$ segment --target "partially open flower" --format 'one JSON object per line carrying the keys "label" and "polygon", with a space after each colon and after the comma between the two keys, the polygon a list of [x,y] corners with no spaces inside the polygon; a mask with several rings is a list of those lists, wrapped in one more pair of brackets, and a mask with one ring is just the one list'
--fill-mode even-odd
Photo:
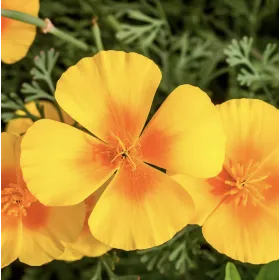
{"label": "partially open flower", "polygon": [[[20,60],[25,57],[29,49],[35,38],[36,32],[36,26],[25,23],[11,19],[1,16],[1,60],[6,63],[11,64],[16,62]],[[34,16],[38,16],[39,8],[39,0],[1,0],[1,9],[13,10],[26,13]]]}
{"label": "partially open flower", "polygon": [[240,261],[257,264],[270,262],[279,258],[279,114],[277,109],[262,101],[254,99],[229,100],[218,107],[227,137],[227,143],[226,156],[222,171],[215,177],[206,180],[196,179],[190,176],[174,173],[171,177],[180,183],[191,195],[194,201],[196,209],[195,214],[191,222],[201,224],[204,236],[209,243],[220,252]]}
{"label": "partially open flower", "polygon": [[22,176],[21,170],[19,166],[20,148],[20,137],[5,132],[1,134],[1,150],[2,154],[1,159],[1,267],[7,266],[17,258],[22,262],[31,265],[38,266],[57,258],[64,252],[64,246],[63,242],[72,242],[76,240],[83,227],[85,212],[85,208],[83,203],[75,206],[63,207],[47,207],[40,203],[28,190]]}

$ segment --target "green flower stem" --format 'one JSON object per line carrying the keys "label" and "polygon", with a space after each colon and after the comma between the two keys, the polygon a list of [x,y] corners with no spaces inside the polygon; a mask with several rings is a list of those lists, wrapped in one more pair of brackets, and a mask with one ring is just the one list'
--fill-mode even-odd
{"label": "green flower stem", "polygon": [[1,16],[2,16],[19,21],[34,25],[40,28],[46,33],[50,33],[56,36],[65,41],[70,43],[79,48],[85,51],[89,50],[90,48],[88,45],[81,41],[62,31],[57,28],[53,25],[52,25],[50,21],[44,20],[37,17],[20,12],[11,10],[1,9]]}
{"label": "green flower stem", "polygon": [[98,51],[100,51],[104,50],[103,44],[102,42],[101,35],[98,23],[97,24],[97,19],[93,19],[93,23],[92,30],[93,35]]}
{"label": "green flower stem", "polygon": [[89,50],[90,48],[87,44],[79,40],[64,32],[53,26],[49,32],[50,33],[68,42],[85,51]]}

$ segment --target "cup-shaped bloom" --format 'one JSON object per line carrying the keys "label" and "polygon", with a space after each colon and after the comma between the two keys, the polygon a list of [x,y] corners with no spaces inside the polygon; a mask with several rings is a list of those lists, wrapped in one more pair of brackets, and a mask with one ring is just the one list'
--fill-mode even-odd
{"label": "cup-shaped bloom", "polygon": [[277,109],[262,101],[254,99],[240,99],[227,101],[218,107],[223,123],[227,138],[226,155],[222,171],[216,177],[203,180],[180,174],[174,174],[170,176],[183,185],[193,198],[196,209],[192,222],[202,225],[203,234],[207,241],[216,249],[232,258],[245,262],[257,264],[270,262],[279,258],[279,124],[279,114]]}
{"label": "cup-shaped bloom", "polygon": [[34,266],[41,265],[59,257],[64,251],[64,242],[72,242],[76,240],[82,229],[85,216],[85,207],[83,202],[78,205],[65,207],[47,207],[42,204],[29,192],[23,179],[21,170],[19,165],[20,149],[20,137],[5,132],[1,134],[1,150],[2,154],[1,159],[1,267],[7,266],[17,258],[22,262]]}
{"label": "cup-shaped bloom", "polygon": [[[5,131],[8,133],[11,133],[16,135],[20,135],[24,134],[27,130],[33,123],[33,122],[30,118],[26,118],[24,117],[22,118],[18,118],[8,121]],[[60,117],[56,107],[50,102],[48,101],[39,101],[39,105],[43,107],[44,113],[46,119],[50,119],[58,121],[60,121]],[[32,101],[25,104],[25,108],[32,114],[35,116],[40,117],[40,114],[36,106],[35,102]],[[74,120],[67,114],[62,110],[62,112],[63,122],[72,125],[74,124]],[[25,112],[21,110],[17,110],[15,113],[18,115],[25,116],[26,114]]]}
{"label": "cup-shaped bloom", "polygon": [[142,249],[159,245],[171,238],[187,224],[193,213],[193,202],[188,193],[176,182],[153,166],[204,178],[217,175],[221,171],[225,150],[225,138],[219,113],[207,95],[198,88],[188,85],[180,86],[172,92],[144,130],[142,131],[150,110],[153,98],[161,79],[161,72],[154,62],[139,54],[114,51],[102,51],[93,57],[85,58],[67,70],[58,81],[55,96],[60,106],[74,119],[96,137],[70,126],[50,120],[39,120],[27,132],[22,143],[21,165],[25,179],[31,192],[47,205],[73,205],[85,199],[113,176],[113,178],[98,200],[89,218],[89,225],[92,235],[108,246],[125,250]]}
{"label": "cup-shaped bloom", "polygon": [[[36,27],[32,25],[11,19],[1,16],[1,60],[6,63],[11,64],[16,62],[20,60],[25,57],[29,49],[35,38],[36,34]],[[26,1],[20,0],[1,0],[1,8],[3,9],[12,10],[25,13],[34,16],[38,16],[39,8],[39,0],[30,0]]]}

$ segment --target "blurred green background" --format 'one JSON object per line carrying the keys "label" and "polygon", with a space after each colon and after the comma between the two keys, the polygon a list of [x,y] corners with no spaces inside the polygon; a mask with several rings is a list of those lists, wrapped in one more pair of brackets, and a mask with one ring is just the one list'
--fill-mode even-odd
{"label": "blurred green background", "polygon": [[[228,99],[245,97],[262,99],[278,107],[279,75],[278,63],[279,59],[278,40],[278,10],[279,2],[275,0],[214,0],[210,1],[202,0],[185,1],[177,0],[151,1],[63,0],[58,1],[41,0],[40,18],[50,18],[55,26],[83,41],[91,46],[89,51],[84,51],[49,34],[45,35],[38,30],[36,38],[27,56],[21,61],[12,65],[2,64],[2,92],[4,96],[14,92],[24,100],[27,95],[37,97],[30,72],[34,65],[34,58],[42,51],[47,51],[53,48],[60,54],[51,75],[55,83],[66,69],[84,57],[92,55],[98,51],[92,29],[92,19],[97,20],[105,50],[114,49],[141,53],[153,59],[161,67],[163,78],[154,100],[150,117],[174,88],[181,84],[187,83],[198,86],[209,94],[216,105]],[[71,263],[56,261],[38,268],[33,268],[17,262],[2,270],[2,279],[45,280],[106,280],[135,280],[139,278],[145,280],[175,279],[202,280],[206,279],[225,280],[278,280],[278,262],[258,266],[237,262],[217,252],[205,242],[199,226],[189,226],[170,241],[160,247],[138,252],[127,252],[113,250],[101,258],[93,259],[87,258]],[[2,116],[2,131],[7,120],[12,116],[6,107]],[[45,90],[45,85],[39,82],[39,87]]]}

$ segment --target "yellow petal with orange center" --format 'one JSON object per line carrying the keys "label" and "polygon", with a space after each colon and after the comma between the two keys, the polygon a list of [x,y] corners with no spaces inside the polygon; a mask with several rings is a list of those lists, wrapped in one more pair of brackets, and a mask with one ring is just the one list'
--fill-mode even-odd
{"label": "yellow petal with orange center", "polygon": [[2,268],[8,265],[18,258],[21,247],[22,241],[22,227],[21,220],[17,217],[12,217],[4,215],[1,212],[1,268]]}
{"label": "yellow petal with orange center", "polygon": [[[32,119],[26,118],[16,118],[18,119],[13,119],[8,122],[6,128],[6,132],[18,135],[24,134],[27,130],[33,123]],[[39,101],[39,105],[43,106],[44,113],[46,119],[50,119],[58,121],[60,121],[59,113],[58,112],[54,105],[50,102],[46,101]],[[28,111],[32,114],[38,117],[40,117],[40,113],[39,113],[37,108],[35,102],[30,102],[25,105],[25,106]],[[63,120],[67,124],[71,125],[75,122],[74,121],[71,117],[62,110]],[[24,116],[27,114],[21,110],[17,110],[15,114]]]}
{"label": "yellow petal with orange center", "polygon": [[96,204],[89,219],[89,226],[93,236],[108,246],[125,250],[143,249],[157,246],[169,240],[188,223],[191,218],[193,211],[193,202],[188,193],[177,183],[165,174],[141,162],[137,162],[135,170],[131,168],[121,168],[99,199]]}
{"label": "yellow petal with orange center", "polygon": [[112,132],[122,139],[128,135],[134,140],[138,137],[142,130],[149,112],[155,92],[159,84],[161,77],[161,72],[154,62],[144,56],[134,53],[127,53],[119,51],[101,51],[97,55],[80,60],[76,65],[69,68],[61,77],[57,84],[55,96],[60,106],[74,119],[98,137],[107,142],[112,138]]}
{"label": "yellow petal with orange center", "polygon": [[187,174],[196,177],[205,178],[217,175],[221,170],[224,158],[225,146],[225,138],[219,113],[211,101],[207,94],[198,88],[188,85],[183,85],[175,89],[168,97],[156,113],[146,128],[141,136],[140,141],[142,156],[143,160],[154,165],[161,167],[173,172]]}
{"label": "yellow petal with orange center", "polygon": [[[31,45],[34,40],[36,33],[36,27],[32,25],[18,21],[2,17],[1,18],[1,60],[4,62],[9,64],[14,63],[25,57]],[[39,8],[39,0],[31,0],[27,1],[17,0],[9,1],[11,0],[3,0],[1,3],[1,9],[13,10],[26,13],[34,16],[38,16]]]}
{"label": "yellow petal with orange center", "polygon": [[47,207],[35,201],[27,210],[27,215],[23,219],[23,241],[19,257],[20,261],[33,266],[38,266],[56,259],[63,254],[65,247],[64,242],[72,242],[77,239],[83,227],[85,215],[85,209],[83,203],[74,206],[64,207]]}
{"label": "yellow petal with orange center", "polygon": [[95,138],[73,127],[54,121],[45,119],[36,122],[33,126],[29,128],[22,141],[22,148],[21,165],[24,177],[29,189],[40,201],[46,205],[61,206],[77,204],[82,201],[107,181],[117,168],[115,164],[111,163],[111,157],[106,150],[108,146]]}

